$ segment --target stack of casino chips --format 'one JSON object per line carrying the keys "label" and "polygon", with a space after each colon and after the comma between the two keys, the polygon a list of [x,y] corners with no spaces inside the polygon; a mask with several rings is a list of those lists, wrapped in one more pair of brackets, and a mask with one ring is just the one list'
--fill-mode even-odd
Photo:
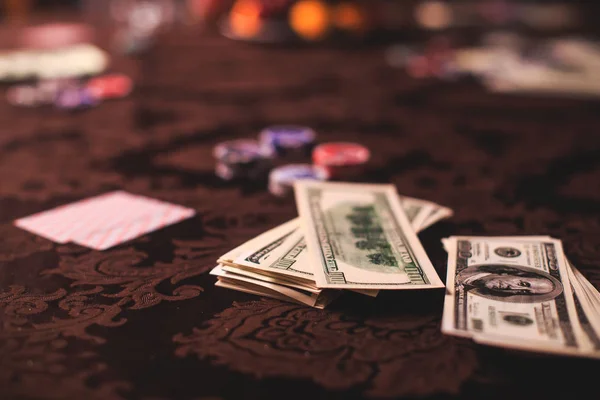
{"label": "stack of casino chips", "polygon": [[265,175],[272,166],[282,161],[302,161],[308,158],[315,141],[316,135],[312,129],[306,127],[290,125],[267,127],[260,132],[258,140],[246,139],[231,140],[218,144],[213,151],[216,162],[215,172],[220,178],[228,181],[248,179],[258,179]]}
{"label": "stack of casino chips", "polygon": [[259,135],[259,140],[262,153],[270,157],[281,157],[289,160],[295,158],[305,159],[310,155],[316,139],[316,134],[313,129],[308,127],[292,125],[279,125],[268,127],[262,130]]}
{"label": "stack of casino chips", "polygon": [[270,193],[278,197],[287,197],[293,194],[293,185],[296,180],[303,179],[308,179],[325,181],[329,179],[329,175],[326,169],[317,165],[305,164],[289,164],[273,169],[269,175],[269,189]]}
{"label": "stack of casino chips", "polygon": [[318,166],[324,168],[331,179],[350,181],[359,178],[363,175],[365,167],[370,158],[370,152],[368,148],[358,143],[344,142],[332,142],[320,144],[316,147],[312,153],[313,163]]}
{"label": "stack of casino chips", "polygon": [[133,84],[131,78],[122,74],[114,73],[96,77],[83,81],[74,78],[64,79],[54,79],[40,80],[37,84],[17,85],[10,87],[7,91],[7,99],[10,105],[24,107],[52,106],[65,110],[73,110],[92,107],[103,101],[126,97],[132,90]]}
{"label": "stack of casino chips", "polygon": [[278,197],[289,197],[293,192],[293,182],[299,179],[305,179],[328,180],[328,175],[324,169],[310,164],[306,164],[305,160],[309,159],[316,140],[316,133],[309,127],[293,125],[279,125],[267,127],[259,133],[259,140],[263,154],[274,160],[283,160],[286,164],[272,169],[269,175],[269,192]]}
{"label": "stack of casino chips", "polygon": [[107,100],[125,97],[131,92],[133,85],[130,78],[122,74],[115,73],[100,75],[105,72],[109,64],[109,53],[92,44],[95,34],[93,26],[77,23],[50,23],[26,27],[17,31],[18,39],[21,49],[0,53],[0,81],[20,82],[31,81],[35,83],[19,84],[9,87],[6,93],[8,103],[15,106],[26,107],[52,106],[65,110],[75,110],[89,108]]}
{"label": "stack of casino chips", "polygon": [[302,179],[325,180],[354,180],[362,176],[364,168],[370,157],[370,152],[366,147],[357,143],[341,142],[322,143],[316,146],[316,132],[309,127],[293,125],[278,125],[267,127],[260,132],[258,140],[244,139],[232,140],[218,144],[214,149],[213,154],[216,160],[215,174],[225,181],[252,180],[259,180],[268,172],[268,187],[270,192],[277,197],[289,197],[293,192],[293,185],[296,180]]}
{"label": "stack of casino chips", "polygon": [[238,139],[219,143],[213,150],[213,155],[216,160],[215,172],[217,176],[226,181],[235,181],[253,179],[260,179],[266,167],[268,160],[261,151],[258,141],[249,139]]}

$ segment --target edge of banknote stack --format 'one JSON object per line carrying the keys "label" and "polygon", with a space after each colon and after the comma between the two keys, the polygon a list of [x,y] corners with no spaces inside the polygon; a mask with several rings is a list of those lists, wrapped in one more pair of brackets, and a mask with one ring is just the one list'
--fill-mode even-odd
{"label": "edge of banknote stack", "polygon": [[[428,201],[398,195],[392,185],[374,185],[300,181],[294,185],[300,216],[254,238],[221,256],[211,274],[217,277],[216,286],[262,296],[288,301],[322,309],[339,297],[343,289],[374,297],[382,290],[439,288],[443,285],[415,234],[454,213],[450,209]],[[314,239],[329,235],[328,250],[329,262],[322,262],[323,241]],[[333,278],[327,274],[328,264],[336,264],[337,273]],[[326,219],[316,221],[312,211]],[[319,234],[313,233],[320,228]]]}
{"label": "edge of banknote stack", "polygon": [[571,356],[600,358],[600,294],[566,257],[560,240],[546,236],[482,237],[455,236],[443,240],[444,247],[448,253],[448,267],[442,327],[443,333],[468,338],[481,344],[520,350]]}

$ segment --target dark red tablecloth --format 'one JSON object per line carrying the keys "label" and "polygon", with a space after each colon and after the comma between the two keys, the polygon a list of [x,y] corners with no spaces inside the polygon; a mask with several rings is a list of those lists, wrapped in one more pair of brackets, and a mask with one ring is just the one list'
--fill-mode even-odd
{"label": "dark red tablecloth", "polygon": [[[207,274],[221,253],[297,215],[293,200],[274,199],[266,190],[263,182],[235,185],[222,182],[213,175],[212,146],[227,139],[254,137],[263,126],[278,123],[306,124],[317,130],[320,141],[358,141],[372,149],[373,159],[362,181],[394,183],[401,194],[432,200],[452,208],[456,215],[419,235],[440,276],[445,279],[446,257],[439,239],[454,234],[511,235],[550,235],[562,239],[568,256],[596,286],[600,283],[600,190],[600,102],[488,94],[472,80],[453,83],[410,80],[402,71],[385,65],[382,47],[292,49],[252,46],[193,30],[166,34],[149,54],[130,59],[116,58],[112,69],[132,73],[138,84],[132,96],[79,113],[65,113],[50,109],[16,109],[0,103],[0,399],[284,399],[414,397],[448,399],[596,398],[598,362],[537,355],[479,346],[440,333],[443,291],[387,292],[374,299],[348,293],[323,311],[213,287],[216,278]],[[196,217],[100,253],[74,244],[57,244],[12,226],[13,219],[115,189],[120,189],[196,208]]]}

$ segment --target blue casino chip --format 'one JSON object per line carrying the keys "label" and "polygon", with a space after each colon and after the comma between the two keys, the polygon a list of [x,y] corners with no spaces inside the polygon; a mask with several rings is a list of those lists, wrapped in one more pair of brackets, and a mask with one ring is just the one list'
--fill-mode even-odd
{"label": "blue casino chip", "polygon": [[309,164],[289,164],[273,169],[269,175],[269,191],[274,195],[281,197],[287,196],[293,192],[293,183],[298,180],[302,179],[321,180],[325,180],[330,179],[326,169],[322,167]]}
{"label": "blue casino chip", "polygon": [[292,125],[278,125],[268,127],[262,130],[259,135],[259,139],[261,150],[266,156],[284,155],[292,151],[301,151],[309,155],[316,138],[316,132],[309,127]]}

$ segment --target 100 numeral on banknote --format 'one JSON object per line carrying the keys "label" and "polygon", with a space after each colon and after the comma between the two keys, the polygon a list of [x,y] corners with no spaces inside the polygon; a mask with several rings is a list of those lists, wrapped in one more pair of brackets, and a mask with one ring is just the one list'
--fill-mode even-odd
{"label": "100 numeral on banknote", "polygon": [[314,270],[317,286],[323,288],[402,289],[444,287],[430,262],[403,211],[394,187],[390,185],[377,185],[345,184],[302,181],[295,184],[296,201],[306,237],[309,254]]}

